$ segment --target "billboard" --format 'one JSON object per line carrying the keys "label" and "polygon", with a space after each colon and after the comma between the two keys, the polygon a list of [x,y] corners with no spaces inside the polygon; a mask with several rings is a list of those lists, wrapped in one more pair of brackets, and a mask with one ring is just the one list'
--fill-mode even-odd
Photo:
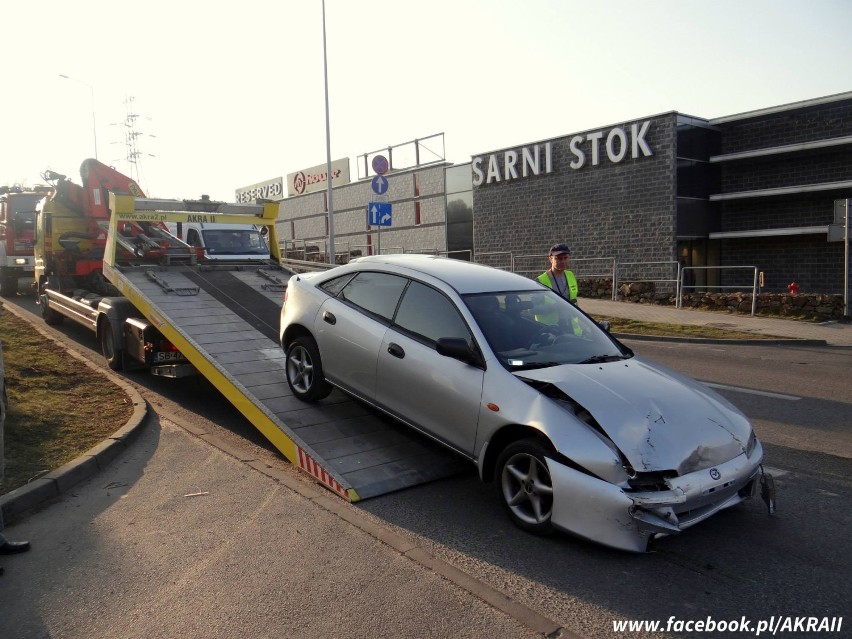
{"label": "billboard", "polygon": [[[304,169],[287,175],[288,196],[292,196],[321,191],[327,189],[328,165],[323,164],[308,169]],[[332,186],[336,187],[350,183],[349,158],[337,159],[331,163]]]}
{"label": "billboard", "polygon": [[244,187],[236,189],[235,194],[235,201],[239,203],[254,203],[257,199],[278,200],[284,199],[283,186],[283,177],[278,177],[269,180]]}

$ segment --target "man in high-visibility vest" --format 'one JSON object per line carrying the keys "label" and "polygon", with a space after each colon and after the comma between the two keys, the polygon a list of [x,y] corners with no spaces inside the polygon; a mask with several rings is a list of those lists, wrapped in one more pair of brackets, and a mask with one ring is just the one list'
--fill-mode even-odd
{"label": "man in high-visibility vest", "polygon": [[[575,276],[572,271],[568,270],[570,250],[565,244],[560,243],[551,247],[549,254],[550,268],[538,277],[537,281],[553,290],[572,304],[577,305],[578,284]],[[544,324],[553,326],[559,323],[559,315],[555,312],[544,308],[537,311],[535,316],[536,320]],[[583,333],[578,320],[575,316],[571,321],[570,331],[579,337]]]}
{"label": "man in high-visibility vest", "polygon": [[578,285],[575,275],[569,269],[570,250],[565,243],[552,246],[549,253],[550,269],[541,274],[536,280],[548,287],[573,304],[577,304]]}

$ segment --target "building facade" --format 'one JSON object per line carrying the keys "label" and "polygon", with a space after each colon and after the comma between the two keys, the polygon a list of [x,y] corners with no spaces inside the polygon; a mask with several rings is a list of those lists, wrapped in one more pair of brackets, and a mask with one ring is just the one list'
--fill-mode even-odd
{"label": "building facade", "polygon": [[[397,252],[437,252],[534,275],[545,269],[547,248],[556,242],[567,242],[572,249],[572,266],[579,277],[614,276],[620,281],[643,279],[672,287],[680,268],[687,267],[683,281],[693,286],[751,288],[756,268],[762,275],[764,292],[785,291],[792,281],[803,291],[842,294],[846,268],[840,210],[844,201],[852,197],[852,92],[713,119],[670,112],[474,155],[469,165],[440,163],[387,173],[389,188],[382,198],[393,206],[393,226],[381,229],[367,225],[366,205],[376,199],[369,178],[333,190],[336,250],[339,255]],[[328,197],[325,191],[282,200],[279,230],[289,250],[309,249],[326,252]]]}

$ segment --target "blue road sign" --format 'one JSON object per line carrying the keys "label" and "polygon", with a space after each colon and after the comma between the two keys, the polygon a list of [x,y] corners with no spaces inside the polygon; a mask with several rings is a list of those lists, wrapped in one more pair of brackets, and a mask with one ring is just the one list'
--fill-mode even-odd
{"label": "blue road sign", "polygon": [[376,174],[381,175],[385,174],[389,169],[389,163],[386,157],[382,155],[376,155],[373,159],[371,165]]}
{"label": "blue road sign", "polygon": [[368,218],[368,222],[370,226],[392,226],[392,207],[391,203],[372,202],[367,206]]}
{"label": "blue road sign", "polygon": [[383,195],[388,189],[389,184],[388,179],[381,175],[376,175],[378,176],[373,177],[371,183],[373,192],[379,195]]}

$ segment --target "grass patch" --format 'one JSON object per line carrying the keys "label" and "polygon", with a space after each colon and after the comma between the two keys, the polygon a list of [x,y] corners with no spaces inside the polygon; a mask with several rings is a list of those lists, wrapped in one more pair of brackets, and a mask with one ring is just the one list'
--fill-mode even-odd
{"label": "grass patch", "polygon": [[0,483],[0,494],[4,494],[74,459],[113,433],[130,418],[133,409],[129,399],[121,389],[77,359],[70,356],[64,348],[35,331],[29,323],[0,309],[0,338],[3,346],[9,404],[5,425],[5,476]]}
{"label": "grass patch", "polygon": [[610,324],[610,332],[619,333],[671,337],[705,338],[710,339],[762,339],[769,340],[778,339],[778,337],[764,334],[738,331],[703,325],[661,324],[617,317],[595,316],[598,321],[607,320]]}

